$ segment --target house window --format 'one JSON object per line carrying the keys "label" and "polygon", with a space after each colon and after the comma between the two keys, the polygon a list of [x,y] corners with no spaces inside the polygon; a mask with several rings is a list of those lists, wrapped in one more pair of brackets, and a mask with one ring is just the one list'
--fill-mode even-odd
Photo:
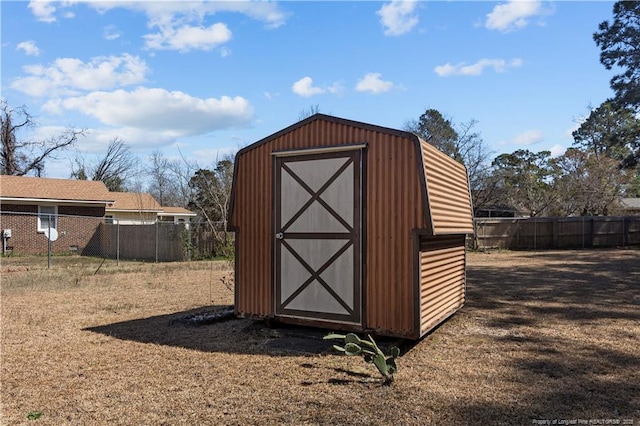
{"label": "house window", "polygon": [[39,206],[38,217],[38,232],[43,232],[49,229],[57,229],[57,206]]}
{"label": "house window", "polygon": [[105,215],[105,223],[108,224],[112,224],[114,223],[114,219],[113,215]]}

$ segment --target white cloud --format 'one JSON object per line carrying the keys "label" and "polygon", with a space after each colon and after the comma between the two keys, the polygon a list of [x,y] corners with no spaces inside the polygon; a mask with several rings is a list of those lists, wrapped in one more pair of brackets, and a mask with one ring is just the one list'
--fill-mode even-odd
{"label": "white cloud", "polygon": [[28,6],[31,10],[36,19],[42,22],[55,22],[56,20],[55,14],[56,8],[52,3],[55,3],[51,1],[41,0],[31,0]]}
{"label": "white cloud", "polygon": [[397,36],[409,32],[418,22],[418,17],[414,14],[417,3],[416,1],[391,0],[391,2],[383,5],[376,13],[380,17],[380,21],[385,29],[383,34],[390,36]]}
{"label": "white cloud", "polygon": [[[187,16],[191,19],[199,19],[207,15],[212,15],[222,12],[231,12],[240,13],[263,22],[270,28],[276,28],[284,24],[289,14],[284,12],[276,2],[254,1],[203,1],[197,2],[175,1],[138,1],[115,0],[109,1],[81,0],[73,1],[31,0],[28,6],[37,19],[44,22],[56,22],[56,11],[84,3],[102,13],[112,9],[119,8],[127,9],[145,13],[150,18],[156,19],[161,16],[168,17],[170,21],[179,16]],[[67,11],[62,16],[73,17],[73,12]]]}
{"label": "white cloud", "polygon": [[551,157],[555,158],[560,156],[564,154],[566,152],[566,148],[561,145],[557,144],[555,145],[554,145],[548,149],[551,153]]}
{"label": "white cloud", "polygon": [[81,91],[101,90],[124,86],[143,82],[149,70],[145,62],[137,56],[126,54],[120,56],[99,57],[93,58],[87,63],[75,58],[58,58],[51,64],[47,66],[39,65],[30,65],[22,68],[28,76],[13,79],[11,87],[32,96],[38,97],[46,95],[51,97],[62,94],[74,95]]}
{"label": "white cloud", "polygon": [[108,25],[103,28],[103,37],[107,40],[114,40],[121,37],[121,33],[117,28],[116,26],[112,25]]}
{"label": "white cloud", "polygon": [[476,76],[481,75],[485,68],[492,68],[499,73],[503,72],[510,68],[516,68],[522,66],[523,62],[521,59],[517,58],[507,61],[503,59],[490,59],[484,58],[473,64],[469,64],[462,62],[454,65],[447,63],[444,65],[436,66],[434,70],[439,76],[444,77],[455,75]]}
{"label": "white cloud", "polygon": [[17,44],[16,48],[25,52],[26,55],[31,56],[39,56],[40,52],[39,48],[36,45],[35,41],[31,40],[21,42]]}
{"label": "white cloud", "polygon": [[225,58],[231,55],[232,53],[231,49],[228,48],[223,46],[220,50],[220,56],[223,58]]}
{"label": "white cloud", "polygon": [[94,153],[103,153],[110,142],[116,138],[123,140],[126,145],[130,146],[134,149],[157,149],[171,145],[175,143],[177,139],[181,137],[183,133],[168,129],[140,129],[132,127],[96,127],[94,128],[89,128],[79,147],[81,152]]}
{"label": "white cloud", "polygon": [[526,146],[536,144],[544,139],[543,133],[539,130],[529,130],[515,136],[512,142],[518,145],[522,145]]}
{"label": "white cloud", "polygon": [[221,129],[247,126],[252,119],[253,109],[247,100],[241,97],[198,98],[179,91],[169,91],[159,88],[139,87],[132,91],[118,90],[111,92],[99,91],[80,96],[45,103],[45,109],[51,111],[76,111],[95,118],[105,125],[128,129],[132,132],[161,132],[171,138],[202,134]]}
{"label": "white cloud", "polygon": [[[205,18],[222,12],[238,13],[265,23],[266,28],[277,28],[284,24],[288,16],[276,2],[266,1],[145,1],[107,0],[103,1],[83,0],[63,1],[31,0],[29,7],[36,19],[45,22],[55,22],[58,16],[73,17],[73,12],[63,9],[80,4],[85,4],[101,13],[117,8],[127,9],[146,14],[148,20],[147,25],[153,32],[144,35],[146,49],[154,50],[177,50],[183,52],[194,50],[210,50],[229,41],[231,37],[231,32],[226,24],[219,22],[209,26],[202,25]],[[109,40],[117,38],[121,35],[112,28],[105,28],[104,37]],[[223,58],[229,51],[222,51]]]}
{"label": "white cloud", "polygon": [[344,92],[344,86],[339,82],[335,82],[326,89],[329,93],[333,94],[340,95]]}
{"label": "white cloud", "polygon": [[227,157],[235,155],[239,149],[231,147],[222,147],[224,148],[201,149],[194,150],[191,156],[197,159],[198,164],[203,165],[211,164],[215,166],[217,162]]}
{"label": "white cloud", "polygon": [[497,30],[506,32],[523,28],[528,25],[531,18],[536,16],[540,16],[552,13],[552,9],[544,9],[540,0],[510,0],[506,3],[495,6],[491,13],[486,15],[487,19],[485,23],[486,28],[492,30]]}
{"label": "white cloud", "polygon": [[215,23],[208,27],[194,26],[184,25],[178,28],[162,26],[160,33],[144,35],[146,48],[154,50],[177,50],[183,52],[195,49],[200,50],[210,50],[219,45],[227,42],[231,39],[232,34],[228,27],[222,23]]}
{"label": "white cloud", "polygon": [[574,125],[563,132],[562,136],[568,139],[573,140],[573,132],[579,129],[580,125],[583,123],[586,118],[587,117],[579,117],[581,118],[577,119]]}
{"label": "white cloud", "polygon": [[304,97],[308,97],[319,94],[325,93],[326,90],[322,88],[313,86],[313,78],[306,76],[292,84],[292,88],[293,92],[299,95]]}
{"label": "white cloud", "polygon": [[370,92],[376,94],[382,93],[391,90],[395,85],[391,82],[382,80],[380,73],[368,73],[362,78],[357,82],[355,89],[360,92]]}
{"label": "white cloud", "polygon": [[[223,12],[239,13],[265,23],[266,28],[277,28],[284,24],[288,16],[276,2],[266,1],[202,1],[198,2],[184,1],[137,1],[115,0],[108,1],[78,0],[57,1],[41,0],[30,0],[29,7],[37,20],[44,22],[55,22],[59,15],[70,19],[74,16],[73,12],[63,9],[83,3],[102,13],[115,8],[121,8],[143,13],[148,17],[148,27],[157,31],[144,35],[145,47],[150,50],[174,50],[185,52],[192,50],[203,50],[208,51],[231,40],[231,32],[226,24],[220,22],[209,26],[203,26],[203,22],[206,17]],[[103,35],[108,40],[112,40],[121,36],[114,28],[105,27]],[[221,50],[222,57],[228,56],[230,50]]]}
{"label": "white cloud", "polygon": [[266,91],[264,91],[263,94],[267,99],[271,100],[275,99],[275,98],[280,96],[280,93],[275,92],[275,93],[270,92]]}

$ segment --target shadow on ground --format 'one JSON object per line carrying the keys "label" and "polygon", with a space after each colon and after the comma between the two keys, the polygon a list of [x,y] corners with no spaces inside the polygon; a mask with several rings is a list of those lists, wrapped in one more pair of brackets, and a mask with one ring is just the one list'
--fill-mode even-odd
{"label": "shadow on ground", "polygon": [[[407,410],[406,401],[421,394],[430,406],[445,407],[439,414],[443,424],[532,424],[533,420],[601,420],[640,420],[640,281],[640,250],[621,251],[594,250],[557,252],[524,252],[504,259],[514,265],[487,262],[470,265],[467,272],[468,287],[465,307],[427,338],[412,346],[413,362],[406,371],[424,369],[431,365],[446,366],[430,371],[428,383],[413,383],[406,375],[407,384],[394,387],[393,392],[406,392],[406,397],[387,401],[398,410]],[[201,309],[92,327],[85,330],[124,340],[181,347],[207,352],[220,352],[277,356],[309,356],[332,353],[331,342],[321,340],[328,330],[283,325],[274,329],[247,319],[235,319],[198,327],[179,324],[175,320],[203,311],[219,311],[227,306],[208,306]],[[337,377],[329,380],[334,385],[368,385],[373,379],[357,372],[336,370]],[[482,372],[475,377],[478,396],[471,398],[455,387],[462,381],[466,367]],[[428,360],[438,356],[458,357],[467,363],[457,372],[446,371],[450,364],[430,364]],[[447,392],[437,393],[431,381],[447,382]],[[316,368],[313,359],[303,361],[302,368]],[[300,384],[308,386],[316,384],[310,381]]]}
{"label": "shadow on ground", "polygon": [[640,250],[623,251],[593,250],[558,252],[522,252],[514,269],[507,265],[471,266],[468,271],[467,304],[454,320],[476,329],[477,349],[495,357],[496,347],[504,353],[498,360],[508,366],[507,375],[487,379],[504,381],[520,391],[506,401],[475,401],[453,402],[452,407],[457,416],[455,422],[468,423],[478,419],[491,423],[532,424],[532,420],[605,421],[640,420],[640,356],[637,343],[640,338]]}
{"label": "shadow on ground", "polygon": [[[223,315],[229,310],[229,306],[221,305],[212,305],[188,311],[150,317],[85,328],[84,330],[130,341],[180,347],[207,352],[219,352],[249,354],[265,354],[277,356],[291,356],[329,354],[333,353],[332,344],[340,342],[322,340],[329,330],[317,328],[291,325],[244,319]],[[386,351],[391,344],[397,344],[398,340],[380,339],[376,342]],[[219,321],[206,321],[216,313],[222,313]],[[205,321],[199,322],[191,319],[205,316]]]}
{"label": "shadow on ground", "polygon": [[[527,253],[522,255],[524,265],[519,265],[517,269],[485,266],[470,267],[468,271],[467,305],[474,309],[502,309],[508,314],[505,322],[494,325],[503,326],[533,319],[535,323],[550,318],[577,321],[587,321],[601,319],[625,319],[640,320],[640,250],[629,250],[626,255],[613,259],[607,256],[607,251],[572,251],[565,253]],[[540,260],[546,259],[558,261],[558,256],[562,256],[562,262],[546,263],[542,269],[539,265]],[[525,265],[530,258],[532,266]]]}

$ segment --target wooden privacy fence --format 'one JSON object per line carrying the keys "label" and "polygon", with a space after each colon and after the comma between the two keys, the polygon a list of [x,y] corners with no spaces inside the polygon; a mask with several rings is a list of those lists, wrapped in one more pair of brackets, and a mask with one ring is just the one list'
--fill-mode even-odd
{"label": "wooden privacy fence", "polygon": [[215,222],[211,224],[204,222],[191,223],[189,230],[192,251],[191,256],[192,260],[204,258],[208,258],[220,256],[228,257],[233,255],[234,233],[226,231],[226,222]]}
{"label": "wooden privacy fence", "polygon": [[631,216],[617,217],[605,216],[603,217],[549,217],[517,218],[478,218],[474,219],[476,237],[469,236],[467,242],[469,247],[479,248],[528,249],[586,248],[599,247],[622,247],[630,245],[640,245],[640,216]]}

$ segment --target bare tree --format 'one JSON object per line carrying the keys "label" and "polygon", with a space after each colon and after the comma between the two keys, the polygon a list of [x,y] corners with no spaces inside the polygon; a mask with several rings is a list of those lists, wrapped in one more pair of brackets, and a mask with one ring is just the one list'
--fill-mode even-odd
{"label": "bare tree", "polygon": [[149,157],[148,165],[145,168],[149,179],[148,192],[163,206],[168,206],[175,205],[175,190],[169,160],[165,158],[161,151],[155,149]]}
{"label": "bare tree", "polygon": [[145,168],[147,176],[147,191],[164,206],[174,206],[187,207],[192,197],[193,189],[188,185],[191,179],[197,171],[202,168],[195,162],[191,161],[182,156],[180,160],[168,160],[161,151],[157,150],[150,155],[148,164]]}
{"label": "bare tree", "polygon": [[320,112],[320,108],[319,104],[314,104],[316,105],[311,105],[307,108],[303,109],[299,114],[298,120],[300,121]]}
{"label": "bare tree", "polygon": [[79,136],[84,135],[84,130],[79,130],[72,127],[67,128],[60,134],[52,136],[48,139],[36,141],[32,140],[19,140],[16,134],[20,131],[32,128],[37,125],[32,115],[27,112],[25,105],[12,110],[5,101],[0,101],[0,132],[2,147],[0,155],[0,174],[23,176],[32,172],[37,176],[42,176],[46,159],[56,159],[57,152],[61,151],[75,144]]}
{"label": "bare tree", "polygon": [[618,207],[625,187],[630,177],[630,172],[620,168],[617,160],[603,156],[599,157],[592,151],[581,150],[576,148],[569,148],[564,155],[553,160],[553,164],[556,169],[556,188],[558,199],[553,214],[558,215],[579,215],[583,216],[602,215],[608,215]]}
{"label": "bare tree", "polygon": [[488,206],[495,202],[497,189],[496,182],[491,175],[491,160],[492,153],[479,132],[474,129],[478,122],[474,119],[455,125],[451,119],[444,116],[436,109],[428,109],[416,120],[408,120],[404,126],[405,130],[413,133],[462,164],[466,167],[475,210]]}
{"label": "bare tree", "polygon": [[492,152],[484,142],[479,132],[473,131],[477,121],[473,119],[466,122],[460,123],[457,128],[458,139],[456,143],[456,149],[464,165],[466,166],[469,178],[471,190],[475,191],[487,186],[486,180],[488,179],[491,168],[491,160]]}
{"label": "bare tree", "polygon": [[129,147],[121,139],[116,137],[109,143],[106,154],[95,163],[87,165],[86,160],[82,157],[75,158],[75,164],[72,168],[71,176],[77,179],[89,178],[95,181],[102,181],[110,191],[122,192],[126,189],[127,182],[137,175],[138,171],[138,160],[131,152]]}

